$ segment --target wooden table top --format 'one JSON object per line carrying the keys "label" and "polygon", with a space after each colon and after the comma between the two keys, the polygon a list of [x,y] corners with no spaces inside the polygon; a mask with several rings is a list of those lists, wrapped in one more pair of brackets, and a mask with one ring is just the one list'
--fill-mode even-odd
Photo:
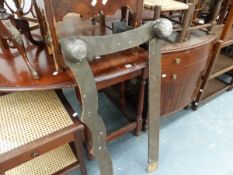
{"label": "wooden table top", "polygon": [[[53,75],[55,69],[53,59],[43,48],[38,48],[35,46],[33,46],[25,40],[27,54],[32,64],[35,68],[39,74],[41,78],[38,80],[33,79],[24,61],[15,48],[12,51],[12,56],[4,56],[0,48],[0,92],[7,91],[5,92],[14,91],[34,90],[53,89],[58,89],[70,87],[75,87],[75,83],[71,76],[71,72],[66,69],[62,72],[57,75]],[[209,35],[208,36],[201,34],[197,33],[197,34],[194,33],[189,41],[181,43],[173,43],[172,40],[164,42],[162,49],[162,53],[167,53],[191,49],[195,45],[200,45],[213,39],[213,36]],[[99,28],[98,23],[95,27],[91,26],[88,30],[77,30],[80,31],[85,31],[85,33],[80,33],[75,31],[71,34],[80,35],[101,35],[102,33]],[[126,56],[128,57],[129,55],[123,53],[123,54],[114,55],[119,58],[118,64],[123,64]],[[112,32],[108,29],[106,29],[105,34],[109,34]],[[136,60],[137,65],[137,58],[134,56],[131,60]],[[93,66],[93,70],[95,75],[96,66]],[[141,56],[146,57],[144,52]],[[114,20],[110,19],[106,22],[112,21]],[[114,69],[110,71],[114,73]],[[115,68],[119,70],[119,67]]]}
{"label": "wooden table top", "polygon": [[68,75],[67,70],[58,74],[57,76],[54,76],[53,73],[55,71],[54,64],[52,57],[47,55],[44,49],[41,49],[34,46],[28,46],[27,49],[27,54],[31,61],[33,66],[35,67],[39,74],[41,78],[38,80],[33,79],[30,72],[27,67],[24,61],[19,53],[15,50],[12,51],[12,56],[7,57],[0,53],[0,66],[1,64],[0,73],[0,91],[15,91],[26,90],[39,89],[37,90],[44,89],[54,89],[59,88],[70,87],[75,86],[75,84],[70,76]]}
{"label": "wooden table top", "polygon": [[[75,83],[71,76],[71,72],[66,69],[62,72],[57,75],[52,75],[55,70],[54,64],[52,56],[49,56],[45,49],[30,45],[27,48],[27,54],[32,64],[38,72],[41,78],[38,80],[33,79],[24,61],[21,56],[16,50],[12,50],[12,56],[7,57],[0,53],[0,91],[13,91],[34,90],[53,89],[57,89],[71,87],[75,87]],[[172,44],[165,44],[162,48],[162,54],[168,54],[175,51],[182,51],[190,49],[195,45],[201,45],[206,43],[215,38],[214,36],[209,35],[207,36],[194,38],[188,42]],[[123,54],[121,52],[118,56],[119,60],[118,62],[123,62],[117,64],[123,64],[125,59],[123,58],[130,55]],[[94,73],[97,68],[99,64],[93,65],[92,66]],[[137,62],[136,56],[132,56],[132,60],[136,60]],[[111,56],[107,58],[111,60]],[[141,55],[145,57],[145,54]],[[113,72],[115,70],[110,70]]]}

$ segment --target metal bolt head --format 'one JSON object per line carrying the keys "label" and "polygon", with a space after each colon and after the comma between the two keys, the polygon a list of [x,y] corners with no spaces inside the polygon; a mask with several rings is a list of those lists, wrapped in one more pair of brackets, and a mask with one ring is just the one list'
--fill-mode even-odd
{"label": "metal bolt head", "polygon": [[66,59],[68,59],[73,62],[79,63],[86,59],[88,54],[88,49],[86,44],[83,40],[75,38],[70,38],[62,40],[61,44],[63,53],[66,55]]}
{"label": "metal bolt head", "polygon": [[160,18],[160,19],[155,20],[152,26],[152,31],[155,36],[161,38],[166,38],[170,36],[172,34],[173,28],[172,22],[169,20],[164,18]]}

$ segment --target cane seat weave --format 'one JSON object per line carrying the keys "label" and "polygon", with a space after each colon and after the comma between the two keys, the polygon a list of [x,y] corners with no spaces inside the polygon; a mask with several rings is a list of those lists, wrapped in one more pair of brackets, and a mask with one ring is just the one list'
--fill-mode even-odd
{"label": "cane seat weave", "polygon": [[149,9],[154,10],[155,6],[161,6],[161,11],[171,11],[184,10],[188,10],[189,8],[189,6],[187,4],[173,0],[144,0],[144,8],[145,8]]}
{"label": "cane seat weave", "polygon": [[46,91],[18,92],[0,97],[0,154],[2,154],[43,137],[60,130],[73,124],[73,121],[72,121],[55,91],[48,90]]}
{"label": "cane seat weave", "polygon": [[49,175],[53,174],[66,167],[76,162],[77,162],[77,160],[68,144],[67,144],[40,156],[35,158],[30,161],[25,163],[10,170],[5,173],[7,175]]}

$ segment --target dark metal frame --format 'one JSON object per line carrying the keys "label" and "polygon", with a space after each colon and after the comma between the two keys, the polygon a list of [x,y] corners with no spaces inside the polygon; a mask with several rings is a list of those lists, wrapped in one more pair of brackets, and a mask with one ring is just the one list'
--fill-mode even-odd
{"label": "dark metal frame", "polygon": [[161,72],[161,58],[160,47],[161,41],[155,37],[166,37],[170,35],[172,31],[172,26],[169,20],[164,19],[162,20],[158,20],[154,22],[149,22],[142,26],[133,30],[117,34],[101,36],[80,36],[61,39],[60,42],[61,48],[67,65],[72,71],[81,95],[82,109],[81,119],[91,131],[93,136],[93,153],[99,164],[101,175],[112,175],[113,173],[111,158],[106,148],[106,129],[102,120],[97,111],[98,109],[98,99],[96,86],[93,74],[87,60],[91,60],[97,56],[109,54],[136,47],[149,41],[149,120],[149,163],[148,170],[149,172],[153,171],[157,168],[158,156],[159,135],[160,105]]}

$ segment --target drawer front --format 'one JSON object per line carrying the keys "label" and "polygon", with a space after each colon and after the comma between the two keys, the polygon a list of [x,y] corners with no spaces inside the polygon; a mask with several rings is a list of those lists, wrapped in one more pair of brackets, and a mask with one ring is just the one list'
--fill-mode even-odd
{"label": "drawer front", "polygon": [[178,53],[166,54],[162,55],[162,69],[169,69],[173,68],[174,70],[174,68],[178,69],[188,65],[190,64],[190,60],[191,60],[188,53],[190,51],[187,51],[183,53]]}
{"label": "drawer front", "polygon": [[190,65],[195,64],[200,61],[202,61],[208,59],[208,57],[207,50],[208,52],[210,47],[207,45],[208,46],[203,46],[203,48],[199,47],[200,48],[193,48],[195,49],[180,52],[166,53],[162,55],[162,70],[175,70],[183,68]]}

